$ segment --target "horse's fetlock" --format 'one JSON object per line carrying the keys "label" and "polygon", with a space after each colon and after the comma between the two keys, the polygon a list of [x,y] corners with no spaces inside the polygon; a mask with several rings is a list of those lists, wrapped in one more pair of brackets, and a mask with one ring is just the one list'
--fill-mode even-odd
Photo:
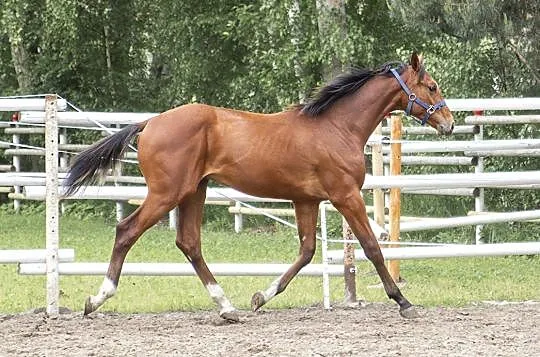
{"label": "horse's fetlock", "polygon": [[188,254],[193,257],[199,255],[200,255],[200,248],[195,244],[186,243],[186,242],[182,240],[178,241],[177,239],[176,243],[177,247],[185,254]]}
{"label": "horse's fetlock", "polygon": [[366,256],[372,263],[377,264],[381,263],[384,264],[384,258],[378,246],[375,247],[371,246],[372,247],[367,247],[363,246],[364,253]]}

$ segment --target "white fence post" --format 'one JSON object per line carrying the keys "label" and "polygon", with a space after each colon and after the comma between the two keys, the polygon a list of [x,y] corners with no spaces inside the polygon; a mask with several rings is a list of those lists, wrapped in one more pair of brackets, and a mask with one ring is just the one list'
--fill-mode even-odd
{"label": "white fence post", "polygon": [[46,103],[45,107],[46,113],[45,133],[46,165],[46,245],[47,255],[46,259],[47,277],[47,304],[46,309],[47,313],[50,317],[57,318],[59,311],[59,284],[58,261],[59,239],[59,225],[58,218],[59,214],[58,197],[58,126],[56,114],[57,108],[57,95],[47,95],[45,99]]}
{"label": "white fence post", "polygon": [[174,209],[169,212],[169,229],[174,230],[176,229],[177,225],[177,220],[179,213],[178,207],[175,207]]}
{"label": "white fence post", "polygon": [[[68,154],[64,152],[65,153],[59,153],[59,170],[62,172],[67,172],[69,164],[68,155]],[[59,129],[59,147],[61,147],[61,145],[65,145],[68,143],[67,130],[66,128],[61,128],[63,129]],[[61,202],[59,208],[61,214],[64,214],[66,209],[65,204],[65,202]]]}
{"label": "white fence post", "polygon": [[[125,216],[124,211],[124,203],[121,201],[116,201],[115,205],[116,207],[116,220],[118,223],[123,220],[124,216]],[[122,173],[123,165],[122,161],[119,161],[116,166],[115,170],[112,174],[116,177],[118,177],[122,176]],[[114,186],[120,186],[120,184],[115,179]],[[121,127],[120,123],[115,126],[118,129],[122,128]]]}
{"label": "white fence post", "polygon": [[[385,195],[383,189],[373,189],[373,201],[374,211],[373,216],[378,225],[384,228],[385,222]],[[384,164],[382,148],[382,143],[378,143],[373,145],[372,146],[372,172],[373,176],[384,176]],[[379,123],[374,132],[375,135],[382,135],[382,123]]]}
{"label": "white fence post", "polygon": [[[484,211],[485,206],[484,203],[484,198],[485,188],[479,188],[478,194],[475,198],[475,212],[479,213],[480,212]],[[483,242],[482,235],[483,225],[475,225],[475,244],[482,244]],[[474,173],[480,173],[484,172],[484,157],[478,156],[477,162],[474,168]],[[474,142],[483,141],[483,125],[479,125],[479,129],[478,133],[474,135]],[[482,111],[476,111],[474,115],[481,115]]]}
{"label": "white fence post", "polygon": [[330,309],[330,293],[329,270],[327,253],[328,251],[327,228],[326,207],[326,203],[320,203],[320,216],[321,242],[322,264],[323,293],[323,305],[325,309]]}
{"label": "white fence post", "polygon": [[[238,233],[242,231],[243,227],[243,215],[240,213],[236,213],[234,216],[234,229],[236,233]],[[235,204],[235,208],[239,209],[240,207],[241,209],[241,203],[237,201]]]}
{"label": "white fence post", "polygon": [[[12,157],[12,162],[15,172],[20,172],[21,170],[20,162],[20,158],[17,154]],[[12,141],[14,145],[14,146],[17,150],[19,147],[20,142],[20,138],[19,134],[13,134],[12,137]],[[18,200],[14,200],[13,203],[13,207],[15,211],[15,212],[19,212],[20,208],[20,201]],[[14,192],[16,193],[20,193],[21,191],[21,187],[19,186],[14,186]]]}

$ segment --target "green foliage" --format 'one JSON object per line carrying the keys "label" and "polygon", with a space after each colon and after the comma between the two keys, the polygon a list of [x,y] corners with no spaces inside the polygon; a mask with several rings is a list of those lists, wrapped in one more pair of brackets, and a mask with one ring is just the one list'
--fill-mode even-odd
{"label": "green foliage", "polygon": [[98,200],[94,201],[90,200],[84,200],[86,201],[72,202],[63,202],[63,214],[80,219],[81,220],[86,220],[98,218],[103,218],[110,222],[114,222],[116,217],[115,208],[115,203],[113,202]]}
{"label": "green foliage", "polygon": [[[540,61],[540,52],[537,44],[540,39],[539,23],[540,13],[540,4],[536,1],[503,0],[483,1],[456,1],[450,2],[442,0],[421,1],[417,0],[393,0],[389,2],[397,19],[404,22],[412,31],[423,33],[434,42],[447,39],[445,35],[454,37],[456,41],[481,50],[479,58],[473,52],[468,56],[460,58],[453,55],[447,58],[447,62],[459,61],[477,64],[477,58],[481,61],[477,67],[488,73],[494,82],[494,91],[498,94],[508,96],[522,95],[537,96],[540,91],[540,77],[538,65]],[[483,53],[488,46],[491,60],[485,61]],[[448,50],[453,50],[454,46],[448,46]],[[462,76],[466,81],[468,76]]]}
{"label": "green foliage", "polygon": [[4,0],[0,17],[0,92],[8,94],[18,92],[58,92],[84,108],[95,110],[138,111],[159,111],[191,101],[266,111],[274,111],[305,97],[313,86],[320,83],[327,68],[338,65],[374,66],[390,59],[406,59],[412,49],[422,49],[433,64],[434,72],[443,76],[447,94],[465,96],[517,95],[538,93],[538,22],[538,4],[534,2],[499,0],[480,3],[406,0],[384,2],[371,0],[344,2],[344,7],[327,10],[332,2],[307,0],[212,1],[208,2],[159,0],[154,2],[132,1],[82,3],[72,0],[48,1],[37,0],[25,1]]}

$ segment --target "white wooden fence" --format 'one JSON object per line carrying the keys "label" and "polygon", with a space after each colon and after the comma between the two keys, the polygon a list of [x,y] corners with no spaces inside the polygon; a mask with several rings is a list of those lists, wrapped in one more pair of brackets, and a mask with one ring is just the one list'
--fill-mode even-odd
{"label": "white wooden fence", "polygon": [[[83,263],[58,263],[58,184],[63,175],[57,173],[59,161],[65,165],[66,161],[58,158],[58,148],[62,145],[68,145],[62,130],[58,144],[58,125],[77,127],[90,127],[109,132],[116,130],[106,126],[137,122],[153,117],[153,113],[135,114],[58,112],[65,108],[65,101],[49,95],[46,100],[33,98],[31,102],[4,102],[0,98],[0,111],[23,111],[18,125],[29,124],[45,125],[46,143],[45,154],[48,162],[46,174],[22,174],[14,172],[0,174],[0,186],[14,186],[13,197],[17,199],[45,199],[47,204],[47,261],[45,265],[21,265],[21,273],[36,274],[48,273],[48,313],[53,315],[58,313],[58,275],[73,270],[75,274],[86,274]],[[479,168],[475,174],[414,175],[397,177],[366,177],[365,189],[398,187],[411,190],[426,189],[436,190],[462,188],[473,190],[485,187],[537,188],[540,184],[540,171],[522,173],[482,173]],[[525,154],[535,156],[540,148],[540,141],[535,139],[491,142],[481,141],[479,125],[483,125],[477,117],[468,117],[465,126],[456,128],[456,132],[470,133],[476,136],[477,142],[403,144],[404,152],[463,152],[477,158],[481,153],[504,150],[506,154]],[[497,99],[447,100],[449,107],[455,111],[484,110],[540,110],[540,98]],[[144,187],[118,186],[111,193],[106,186],[99,188],[89,188],[77,198],[105,198],[119,200],[136,197],[145,198]],[[321,213],[321,234],[325,256],[321,266],[306,267],[304,273],[322,274],[326,290],[328,286],[328,274],[338,274],[343,271],[341,266],[330,266],[327,253],[326,210],[323,206]],[[238,274],[249,275],[269,268],[266,264],[261,266],[243,265],[215,266],[219,274]],[[187,274],[190,268],[175,266],[169,271],[163,270],[164,266],[145,265],[133,268],[135,274],[155,273],[157,268],[163,274]],[[516,246],[505,246],[505,254],[538,254],[538,243],[530,243],[525,250]],[[475,254],[503,254],[492,245],[474,247]],[[250,198],[236,192],[228,192],[226,200],[269,201],[265,199]],[[525,118],[510,117],[509,123],[538,123],[538,115]],[[481,165],[481,159],[476,162],[474,158],[453,159],[452,164]],[[480,215],[467,218],[469,224],[488,223],[489,217]],[[14,131],[11,145],[20,150],[18,136],[25,131]],[[430,128],[412,128],[404,130],[411,133],[430,132]],[[93,272],[103,273],[104,265],[92,262]],[[538,210],[523,213],[527,219],[537,218]],[[274,266],[269,270],[277,275],[283,272],[284,266]],[[415,256],[409,248],[403,248],[402,258]],[[505,119],[489,116],[486,123],[499,123]],[[13,167],[18,170],[15,159],[21,152],[13,152]],[[421,164],[420,159],[412,159],[406,164]],[[516,216],[506,215],[509,221],[522,219]],[[43,132],[40,130],[28,130],[26,134]],[[388,258],[399,251],[385,252]],[[223,199],[223,195],[217,194],[212,200]],[[325,292],[325,306],[329,302]],[[124,196],[113,196],[123,191]],[[424,223],[423,229],[427,229],[429,223]],[[434,247],[433,252],[441,250]],[[50,183],[46,188],[43,183]],[[452,226],[446,222],[444,226]]]}

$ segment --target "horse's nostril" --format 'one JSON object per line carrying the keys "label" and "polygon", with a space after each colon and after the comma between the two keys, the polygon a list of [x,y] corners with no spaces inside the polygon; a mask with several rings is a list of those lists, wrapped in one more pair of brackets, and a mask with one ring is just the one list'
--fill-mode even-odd
{"label": "horse's nostril", "polygon": [[451,129],[453,132],[455,125],[454,121],[451,126]]}

